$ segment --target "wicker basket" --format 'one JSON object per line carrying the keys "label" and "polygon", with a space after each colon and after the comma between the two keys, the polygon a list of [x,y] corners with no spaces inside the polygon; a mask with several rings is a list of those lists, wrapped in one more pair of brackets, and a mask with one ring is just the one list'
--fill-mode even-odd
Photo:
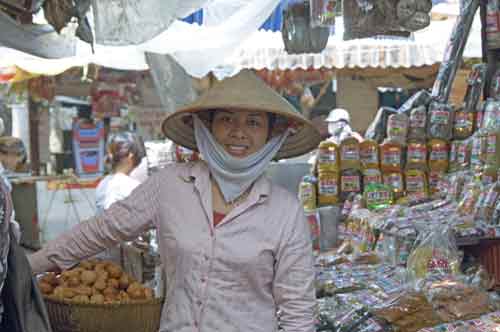
{"label": "wicker basket", "polygon": [[59,301],[49,298],[45,298],[48,313],[51,323],[54,332],[158,332],[160,325],[160,318],[163,299],[156,299],[151,301],[143,302],[120,304],[77,304],[64,301]]}

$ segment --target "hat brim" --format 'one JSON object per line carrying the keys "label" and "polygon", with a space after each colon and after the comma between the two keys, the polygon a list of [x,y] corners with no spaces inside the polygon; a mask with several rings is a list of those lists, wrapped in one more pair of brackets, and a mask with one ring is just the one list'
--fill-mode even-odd
{"label": "hat brim", "polygon": [[[282,112],[275,110],[253,109],[250,111],[271,113],[288,119],[290,123],[294,123],[295,131],[285,141],[281,148],[278,152],[276,158],[281,159],[291,158],[302,155],[316,148],[321,140],[320,132],[308,121],[298,116],[294,116],[288,112]],[[163,121],[162,130],[165,135],[175,143],[190,149],[194,151],[198,151],[191,119],[192,115],[201,113],[216,109],[228,109],[227,105],[221,105],[217,107],[203,108],[190,108],[180,109],[170,115]],[[236,108],[232,107],[229,109],[233,110]]]}

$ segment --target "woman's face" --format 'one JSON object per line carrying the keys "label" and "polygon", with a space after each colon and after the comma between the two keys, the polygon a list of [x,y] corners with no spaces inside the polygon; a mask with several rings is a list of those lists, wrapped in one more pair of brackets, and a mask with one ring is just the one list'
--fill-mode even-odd
{"label": "woman's face", "polygon": [[267,142],[269,134],[269,118],[266,113],[262,112],[223,110],[217,110],[214,115],[211,128],[212,134],[216,140],[231,156],[239,158],[244,158],[260,150]]}

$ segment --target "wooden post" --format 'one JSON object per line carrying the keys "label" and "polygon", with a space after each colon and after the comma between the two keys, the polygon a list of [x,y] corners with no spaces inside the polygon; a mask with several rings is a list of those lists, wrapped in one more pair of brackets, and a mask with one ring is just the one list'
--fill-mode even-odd
{"label": "wooden post", "polygon": [[30,142],[30,159],[31,169],[32,175],[39,175],[40,167],[40,162],[39,139],[39,116],[38,116],[40,105],[36,102],[30,97],[28,97],[29,126]]}

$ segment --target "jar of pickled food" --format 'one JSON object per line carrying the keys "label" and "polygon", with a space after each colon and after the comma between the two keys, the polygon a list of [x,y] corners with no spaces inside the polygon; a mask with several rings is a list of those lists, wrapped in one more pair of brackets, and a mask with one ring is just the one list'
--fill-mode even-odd
{"label": "jar of pickled food", "polygon": [[359,170],[355,169],[346,169],[341,172],[340,183],[341,183],[340,196],[342,201],[346,200],[350,195],[360,193],[362,192],[362,174]]}
{"label": "jar of pickled food", "polygon": [[320,171],[318,178],[318,202],[320,206],[324,206],[333,205],[337,203],[339,194],[338,177],[338,173],[336,172],[324,171]]}
{"label": "jar of pickled food", "polygon": [[311,175],[307,175],[303,177],[301,182],[299,186],[299,198],[302,203],[304,210],[309,211],[317,209],[317,192],[316,194],[317,186],[317,179]]}
{"label": "jar of pickled food", "polygon": [[363,169],[372,169],[379,168],[379,155],[378,144],[373,140],[364,140],[360,145],[360,155],[361,165]]}
{"label": "jar of pickled food", "polygon": [[400,172],[402,165],[402,147],[400,143],[394,142],[386,142],[380,146],[380,154],[381,166],[382,172]]}
{"label": "jar of pickled food", "polygon": [[448,145],[445,140],[437,139],[433,139],[428,142],[429,159],[429,169],[432,171],[447,171],[449,164],[449,158],[448,154],[449,150]]}
{"label": "jar of pickled food", "polygon": [[356,138],[352,137],[347,137],[343,139],[340,145],[340,160],[341,170],[350,169],[358,169],[359,171],[361,165],[360,160],[360,146],[359,142]]}
{"label": "jar of pickled food", "polygon": [[428,197],[428,187],[426,173],[420,170],[413,170],[415,169],[406,171],[405,176],[406,192],[409,197],[413,199],[422,199]]}
{"label": "jar of pickled food", "polygon": [[391,172],[387,173],[383,173],[383,180],[384,184],[390,186],[392,189],[394,199],[397,200],[404,196],[404,181],[403,174],[400,172]]}
{"label": "jar of pickled food", "polygon": [[416,168],[421,169],[425,169],[427,165],[427,147],[425,143],[418,141],[412,141],[408,143],[407,150],[407,158],[406,167],[407,169]]}
{"label": "jar of pickled food", "polygon": [[453,137],[456,139],[465,139],[471,136],[474,130],[475,112],[462,108],[456,111],[454,120]]}
{"label": "jar of pickled food", "polygon": [[382,175],[379,169],[365,169],[363,172],[363,185],[365,186],[371,184],[382,184]]}
{"label": "jar of pickled food", "polygon": [[318,156],[317,165],[318,171],[328,171],[335,172],[339,170],[338,146],[334,142],[328,141],[324,141],[319,144],[318,151]]}

